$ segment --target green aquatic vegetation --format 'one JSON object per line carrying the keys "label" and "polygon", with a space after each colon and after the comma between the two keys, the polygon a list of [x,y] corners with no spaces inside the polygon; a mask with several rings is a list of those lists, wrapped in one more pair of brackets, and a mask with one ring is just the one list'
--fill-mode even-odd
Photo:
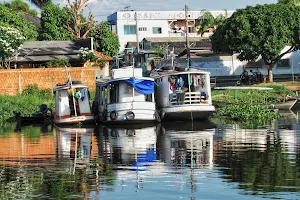
{"label": "green aquatic vegetation", "polygon": [[22,115],[27,116],[31,115],[34,111],[35,112],[39,110],[39,105],[43,104],[47,104],[48,107],[53,108],[54,104],[54,100],[53,99],[51,90],[38,90],[37,86],[33,85],[31,85],[21,94],[15,96],[1,95],[0,96],[0,125],[2,125],[6,122],[12,120],[14,116],[13,111],[20,111]]}
{"label": "green aquatic vegetation", "polygon": [[241,105],[227,105],[218,109],[216,113],[216,115],[220,116],[224,116],[228,117],[232,119],[243,120],[253,120],[259,122],[265,122],[271,120],[273,120],[279,118],[279,114],[276,113],[271,110],[270,110],[265,107],[257,105],[251,105],[243,104]]}
{"label": "green aquatic vegetation", "polygon": [[293,95],[294,93],[286,88],[285,86],[279,85],[270,85],[266,86],[273,89],[271,90],[254,90],[256,89],[248,90],[214,90],[212,91],[212,95],[213,103],[220,103],[241,104],[250,104],[261,105],[275,103],[284,101],[287,95]]}

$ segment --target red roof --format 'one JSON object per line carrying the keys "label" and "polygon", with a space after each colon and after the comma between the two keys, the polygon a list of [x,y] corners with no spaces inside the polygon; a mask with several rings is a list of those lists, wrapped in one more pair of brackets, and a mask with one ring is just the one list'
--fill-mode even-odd
{"label": "red roof", "polygon": [[94,49],[94,53],[97,58],[105,61],[110,61],[113,59],[109,56],[107,56],[95,50]]}

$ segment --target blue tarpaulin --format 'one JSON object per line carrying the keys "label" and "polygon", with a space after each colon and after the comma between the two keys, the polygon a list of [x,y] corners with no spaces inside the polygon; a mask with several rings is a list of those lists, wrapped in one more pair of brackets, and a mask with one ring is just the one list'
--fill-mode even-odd
{"label": "blue tarpaulin", "polygon": [[115,81],[113,81],[102,84],[97,84],[97,86],[99,86],[103,87],[109,85],[107,84],[111,84],[121,82],[125,82],[131,85],[134,89],[140,93],[148,95],[148,94],[152,94],[154,91],[154,82],[153,80],[141,79],[134,78],[130,78],[128,79],[121,80]]}
{"label": "blue tarpaulin", "polygon": [[152,94],[154,91],[154,81],[150,80],[137,79],[133,78],[131,79],[124,80],[128,83],[136,90],[141,93],[144,94],[149,95],[147,94]]}

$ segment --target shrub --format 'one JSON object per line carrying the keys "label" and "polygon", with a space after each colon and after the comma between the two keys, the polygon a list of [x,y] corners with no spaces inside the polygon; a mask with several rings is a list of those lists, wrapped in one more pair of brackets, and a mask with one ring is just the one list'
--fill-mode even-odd
{"label": "shrub", "polygon": [[69,60],[62,58],[57,58],[53,59],[47,62],[46,65],[47,68],[54,68],[65,67],[65,66],[69,67],[71,66]]}

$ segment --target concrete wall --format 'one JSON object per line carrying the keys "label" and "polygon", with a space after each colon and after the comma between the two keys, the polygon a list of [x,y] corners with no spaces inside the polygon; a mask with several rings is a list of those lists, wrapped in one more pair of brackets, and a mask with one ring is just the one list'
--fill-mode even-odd
{"label": "concrete wall", "polygon": [[[67,80],[66,74],[64,68],[33,68],[31,69],[18,69],[0,70],[0,76],[1,80],[0,89],[0,95],[15,95],[23,91],[28,85],[37,84],[40,89],[52,89],[52,87],[59,83],[65,83]],[[72,80],[79,80],[88,85],[90,90],[95,90],[95,77],[100,75],[105,72],[105,68],[101,69],[98,67],[83,67],[77,68],[68,68],[71,75]]]}
{"label": "concrete wall", "polygon": [[[212,76],[233,76],[240,75],[243,70],[243,66],[247,64],[247,62],[242,62],[237,59],[236,56],[213,56],[215,57],[192,58],[191,63],[192,67],[199,68],[210,72]],[[276,64],[273,69],[273,75],[283,75],[300,74],[300,51],[296,51],[283,57],[283,59],[289,59],[289,66],[283,66],[279,67]],[[267,66],[260,66],[259,70],[265,75],[267,75]],[[180,66],[186,66],[186,59],[182,58],[178,64]],[[246,68],[249,73],[251,70],[255,70],[258,66],[254,66]]]}

